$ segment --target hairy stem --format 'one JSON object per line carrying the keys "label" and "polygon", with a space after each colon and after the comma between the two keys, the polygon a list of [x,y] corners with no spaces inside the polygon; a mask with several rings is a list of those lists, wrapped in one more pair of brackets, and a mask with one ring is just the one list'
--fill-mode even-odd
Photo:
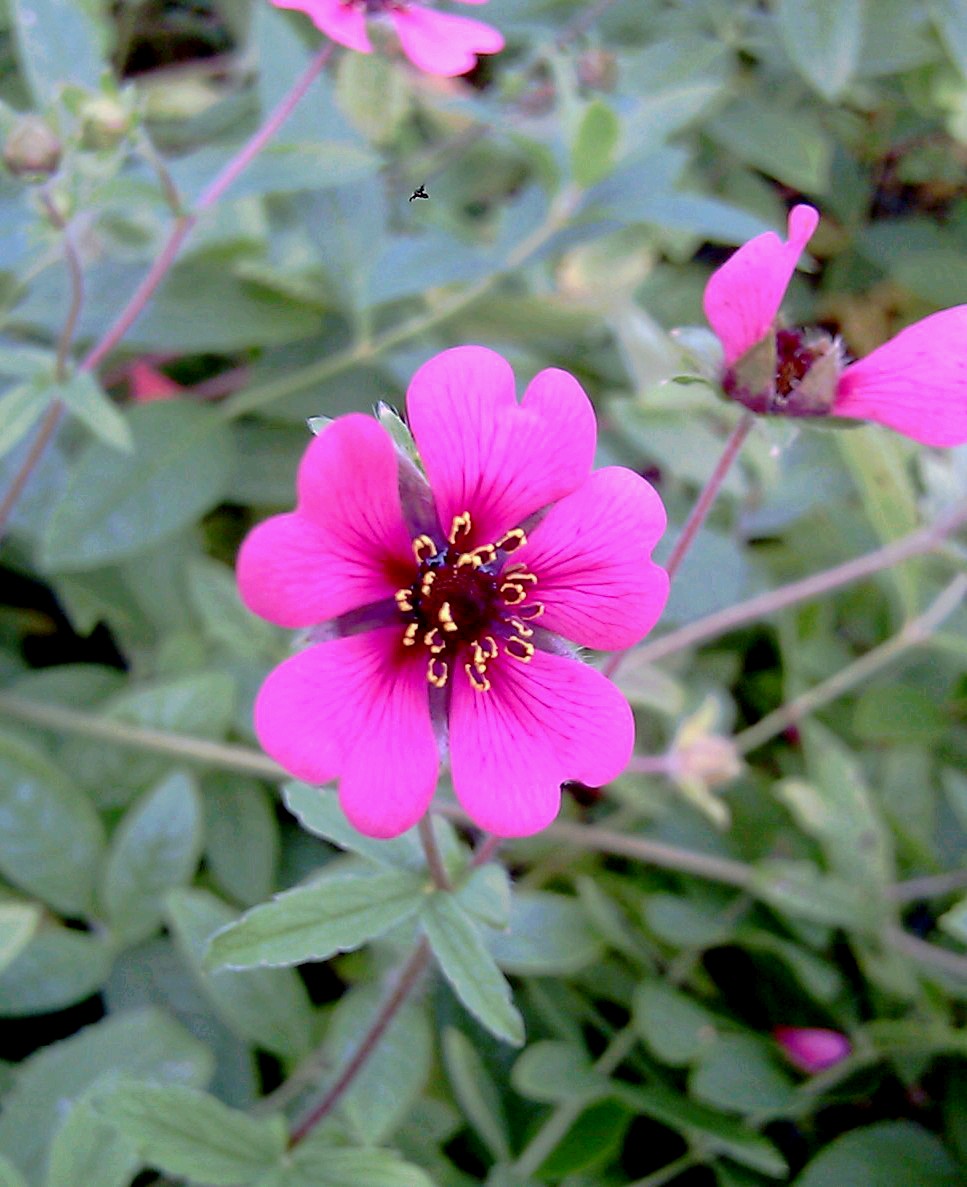
{"label": "hairy stem", "polygon": [[625,654],[631,654],[642,664],[652,663],[692,646],[717,638],[751,622],[760,620],[800,602],[811,600],[833,590],[871,576],[911,557],[940,550],[946,539],[967,521],[967,501],[939,517],[935,522],[898,539],[886,546],[837,566],[787,584],[707,616],[658,639],[640,645]]}
{"label": "hairy stem", "polygon": [[894,636],[809,690],[778,708],[737,735],[734,740],[740,752],[747,755],[818,708],[837,699],[888,665],[905,652],[923,643],[960,604],[967,593],[967,575],[959,574],[944,590],[924,613],[912,619]]}

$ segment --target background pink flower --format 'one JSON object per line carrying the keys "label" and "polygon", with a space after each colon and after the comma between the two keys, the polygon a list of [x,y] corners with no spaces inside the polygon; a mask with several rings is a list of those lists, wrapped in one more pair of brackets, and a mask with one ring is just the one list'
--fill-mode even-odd
{"label": "background pink flower", "polygon": [[801,1071],[814,1074],[837,1064],[852,1053],[852,1045],[846,1035],[832,1029],[805,1027],[777,1026],[772,1033],[791,1063]]}
{"label": "background pink flower", "polygon": [[[950,446],[967,442],[967,306],[962,305],[931,315],[910,326],[863,359],[842,367],[839,345],[821,334],[777,329],[776,320],[788,284],[804,248],[818,225],[819,214],[810,206],[798,205],[789,213],[787,241],[770,232],[750,240],[710,277],[704,296],[705,315],[724,347],[725,391],[754,410],[795,415],[833,415],[879,422],[927,445]],[[762,349],[773,336],[776,350],[771,356]]]}
{"label": "background pink flower", "polygon": [[422,457],[433,498],[400,499],[400,456],[384,428],[358,413],[339,418],[311,443],[299,468],[297,509],[262,523],[245,540],[237,563],[241,595],[251,610],[284,627],[308,627],[336,618],[335,638],[308,647],[271,672],[256,700],[254,725],[263,745],[288,771],[312,783],[338,778],[342,806],[355,827],[372,836],[393,836],[412,826],[427,809],[438,778],[440,737],[445,737],[456,795],[476,824],[499,835],[527,835],[547,825],[558,812],[561,782],[572,779],[597,787],[619,775],[633,750],[634,724],[629,705],[611,682],[575,657],[572,643],[611,650],[631,646],[653,626],[667,601],[668,577],[649,557],[666,524],[661,500],[644,478],[617,466],[590,473],[597,438],[593,410],[576,379],[554,368],[539,373],[518,404],[512,370],[501,356],[480,347],[460,347],[435,356],[416,373],[406,397],[409,423]]}
{"label": "background pink flower", "polygon": [[[466,73],[476,66],[478,54],[495,54],[504,48],[504,38],[497,29],[474,19],[440,12],[425,8],[421,0],[271,0],[278,7],[298,10],[309,16],[320,30],[336,42],[359,52],[370,53],[373,49],[366,26],[367,17],[384,13],[392,23],[404,53],[417,68],[428,74],[450,77]],[[481,4],[487,0],[458,0],[466,4]]]}

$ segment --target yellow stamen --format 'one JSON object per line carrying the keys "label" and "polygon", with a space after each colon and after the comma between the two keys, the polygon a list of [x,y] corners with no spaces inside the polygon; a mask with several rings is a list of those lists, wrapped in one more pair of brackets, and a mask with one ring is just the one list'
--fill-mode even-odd
{"label": "yellow stamen", "polygon": [[520,661],[525,663],[530,661],[535,651],[534,645],[516,636],[510,636],[505,643],[505,649],[507,654]]}
{"label": "yellow stamen", "polygon": [[454,632],[459,629],[457,624],[454,620],[449,602],[443,603],[438,612],[438,618],[444,630],[450,632]]}
{"label": "yellow stamen", "polygon": [[526,544],[527,540],[526,535],[522,529],[516,528],[506,533],[497,543],[496,547],[501,550],[508,553],[514,552]]}
{"label": "yellow stamen", "polygon": [[427,679],[430,684],[436,687],[441,688],[445,686],[447,682],[449,671],[449,665],[444,661],[438,658],[431,658],[428,664],[427,671]]}
{"label": "yellow stamen", "polygon": [[451,528],[448,537],[450,544],[456,546],[469,537],[471,529],[471,518],[468,511],[453,518]]}
{"label": "yellow stamen", "polygon": [[409,613],[413,611],[414,607],[411,598],[412,591],[408,589],[401,589],[395,592],[394,597],[399,610],[403,613]]}
{"label": "yellow stamen", "polygon": [[533,635],[533,629],[525,625],[522,620],[514,616],[510,621],[521,638],[526,639]]}
{"label": "yellow stamen", "polygon": [[489,679],[472,665],[467,663],[465,669],[472,685],[475,690],[479,692],[488,692],[491,688],[491,683]]}
{"label": "yellow stamen", "polygon": [[424,574],[421,586],[421,595],[424,597],[428,597],[431,591],[431,588],[435,580],[436,576],[435,572],[432,570]]}
{"label": "yellow stamen", "polygon": [[412,545],[414,555],[418,564],[421,564],[437,555],[437,547],[433,540],[427,535],[420,535],[413,540]]}
{"label": "yellow stamen", "polygon": [[423,641],[433,654],[438,654],[446,649],[446,644],[438,628],[435,627],[424,634]]}
{"label": "yellow stamen", "polygon": [[496,556],[496,550],[493,545],[488,544],[477,547],[470,552],[461,554],[458,558],[457,563],[457,568],[468,565],[473,565],[474,568],[478,568],[485,564],[492,562]]}
{"label": "yellow stamen", "polygon": [[403,638],[403,642],[404,646],[411,646],[415,645],[419,627],[418,623],[410,623],[406,628]]}
{"label": "yellow stamen", "polygon": [[516,605],[526,600],[527,595],[525,589],[520,585],[512,581],[507,581],[501,585],[499,591],[505,603],[511,606]]}
{"label": "yellow stamen", "polygon": [[526,606],[522,607],[516,612],[519,619],[528,620],[533,620],[543,616],[545,609],[544,604],[540,602],[532,602]]}

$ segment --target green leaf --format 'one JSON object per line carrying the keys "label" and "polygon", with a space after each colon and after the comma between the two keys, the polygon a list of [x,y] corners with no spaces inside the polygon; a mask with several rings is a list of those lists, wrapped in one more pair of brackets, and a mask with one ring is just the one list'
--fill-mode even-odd
{"label": "green leaf", "polygon": [[14,1165],[4,1156],[0,1154],[0,1187],[27,1187],[26,1181],[21,1175]]}
{"label": "green leaf", "polygon": [[129,943],[144,939],[159,927],[162,919],[164,896],[169,891],[188,882],[194,873],[201,853],[202,835],[201,803],[194,780],[186,774],[175,771],[147,793],[128,811],[113,837],[104,875],[102,898],[113,928]]}
{"label": "green leaf", "polygon": [[744,162],[797,189],[809,193],[825,193],[829,185],[833,148],[830,138],[812,114],[804,108],[793,110],[780,108],[774,101],[761,96],[757,99],[740,99],[707,122],[706,130],[721,146]]}
{"label": "green leaf", "polygon": [[524,976],[558,975],[572,973],[591,963],[601,954],[603,946],[591,927],[579,901],[571,897],[545,892],[521,892],[514,894],[507,931],[487,934],[486,942],[492,956],[503,971]]}
{"label": "green leaf", "polygon": [[757,865],[751,890],[765,902],[780,912],[828,926],[870,930],[875,928],[881,903],[869,903],[861,887],[831,875],[825,875],[811,862],[785,859],[765,859]]}
{"label": "green leaf", "polygon": [[288,1167],[258,1181],[255,1187],[355,1187],[434,1187],[433,1181],[421,1168],[401,1160],[395,1152],[376,1149],[346,1149],[306,1141],[287,1156]]}
{"label": "green leaf", "polygon": [[725,942],[730,938],[731,928],[722,920],[719,907],[706,903],[699,903],[678,895],[664,892],[648,896],[643,912],[646,924],[662,940],[679,948],[706,948]]}
{"label": "green leaf", "polygon": [[[0,973],[10,965],[28,945],[37,929],[43,914],[42,909],[34,903],[0,903]],[[4,1000],[0,990],[0,1003]]]}
{"label": "green leaf", "polygon": [[50,924],[43,927],[20,954],[0,975],[0,1015],[21,1017],[58,1010],[88,997],[98,991],[108,977],[115,954],[113,943],[105,936]]}
{"label": "green leaf", "polygon": [[104,845],[103,831],[95,810],[86,797],[69,784],[66,776],[38,753],[13,736],[0,736],[0,871],[15,884],[68,915],[86,914],[92,908],[94,884]]}
{"label": "green leaf", "polygon": [[139,1160],[130,1142],[100,1116],[90,1102],[82,1099],[74,1104],[55,1136],[51,1149],[46,1187],[127,1187],[139,1166]]}
{"label": "green leaf", "polygon": [[203,806],[205,825],[205,860],[208,871],[221,890],[244,906],[251,906],[266,899],[272,894],[279,854],[279,829],[271,798],[259,783],[228,774],[213,774],[203,781]]}
{"label": "green leaf", "polygon": [[211,409],[174,400],[136,406],[125,413],[134,443],[133,452],[121,454],[98,441],[91,442],[72,467],[67,491],[50,515],[42,544],[43,566],[50,571],[71,572],[89,569],[141,553],[198,518],[218,502],[226,488],[232,463],[228,430]]}
{"label": "green leaf", "polygon": [[938,32],[947,49],[950,56],[957,65],[963,78],[967,80],[967,12],[961,0],[927,0],[927,9]]}
{"label": "green leaf", "polygon": [[509,924],[512,901],[510,878],[505,868],[498,863],[488,863],[472,870],[466,880],[454,894],[462,909],[489,926],[500,929],[506,928]]}
{"label": "green leaf", "polygon": [[124,1084],[108,1097],[102,1097],[98,1109],[136,1148],[143,1161],[167,1174],[190,1177],[214,1186],[234,1187],[252,1181],[280,1159],[286,1146],[286,1125],[280,1115],[255,1118],[228,1107],[204,1092],[181,1086]]}
{"label": "green leaf", "polygon": [[106,65],[100,52],[98,32],[88,12],[73,0],[12,0],[11,6],[18,58],[29,88],[37,106],[43,107],[55,100],[66,81],[95,90]]}
{"label": "green leaf", "polygon": [[847,1184],[861,1184],[865,1187],[955,1187],[963,1182],[961,1171],[937,1138],[912,1122],[900,1120],[882,1122],[845,1133],[836,1138],[811,1161],[795,1181],[795,1187],[843,1187]]}
{"label": "green leaf", "polygon": [[352,951],[416,913],[425,897],[425,876],[407,871],[392,871],[367,877],[335,876],[277,895],[271,902],[255,907],[213,938],[207,960],[209,967],[249,968],[296,964],[326,960],[339,951]]}
{"label": "green leaf", "polygon": [[475,1046],[462,1032],[453,1027],[446,1027],[443,1032],[442,1052],[447,1074],[457,1100],[466,1117],[496,1161],[508,1161],[511,1153],[509,1133],[500,1093]]}
{"label": "green leaf", "polygon": [[384,840],[364,836],[350,825],[338,803],[338,797],[334,791],[312,787],[298,782],[290,782],[283,787],[283,799],[287,807],[306,830],[340,848],[357,854],[381,866],[423,871],[425,861],[417,830],[413,829],[396,838]]}
{"label": "green leaf", "polygon": [[214,1063],[206,1047],[158,1010],[146,1009],[110,1017],[32,1055],[17,1067],[13,1088],[5,1095],[3,1112],[0,1116],[0,1145],[32,1182],[40,1182],[51,1136],[59,1126],[70,1103],[93,1085],[122,1077],[199,1085],[209,1080]]}
{"label": "green leaf", "polygon": [[[362,1145],[373,1146],[386,1141],[404,1124],[427,1084],[433,1060],[433,1035],[424,1006],[412,1002],[403,1006],[383,1033],[379,1042],[341,1099],[340,1112]],[[367,1033],[385,1002],[386,996],[380,985],[360,985],[343,996],[335,1008],[325,1035],[325,1052],[327,1064],[335,1074],[346,1066],[358,1049],[361,1036]]]}
{"label": "green leaf", "polygon": [[863,0],[779,0],[778,22],[785,49],[796,67],[807,81],[828,101],[832,102],[838,99],[850,84],[859,60],[863,26]]}
{"label": "green leaf", "polygon": [[796,1111],[798,1096],[788,1075],[775,1061],[767,1044],[756,1036],[734,1034],[721,1036],[703,1052],[689,1079],[689,1089],[692,1096],[725,1112],[754,1116],[758,1118],[779,1116]]}
{"label": "green leaf", "polygon": [[339,59],[336,74],[336,96],[338,104],[356,128],[372,142],[382,144],[391,140],[410,110],[412,101],[408,74],[379,55],[348,54]]}
{"label": "green leaf", "polygon": [[592,1104],[579,1115],[550,1154],[538,1168],[538,1176],[553,1181],[559,1181],[603,1166],[618,1159],[632,1116],[627,1107],[612,1100],[604,1100]]}
{"label": "green leaf", "polygon": [[168,895],[166,906],[167,921],[176,941],[204,992],[217,1011],[238,1035],[284,1059],[295,1060],[305,1055],[311,1047],[314,1035],[314,1017],[304,985],[296,973],[289,969],[207,970],[204,961],[209,941],[216,932],[228,926],[237,918],[233,910],[207,891],[197,888],[187,888]]}
{"label": "green leaf", "polygon": [[963,944],[967,944],[967,898],[963,898],[941,915],[937,922],[947,933]]}
{"label": "green leaf", "polygon": [[110,448],[130,453],[134,445],[129,425],[112,401],[102,390],[95,376],[88,372],[76,372],[68,381],[54,386],[54,394],[61,399],[71,413],[81,421],[96,436]]}
{"label": "green leaf", "polygon": [[25,382],[7,388],[0,397],[0,458],[16,446],[43,414],[50,401],[50,389],[33,382]]}
{"label": "green leaf", "polygon": [[948,722],[944,707],[935,698],[922,689],[892,682],[888,684],[876,684],[862,691],[857,699],[852,722],[853,731],[864,742],[876,745],[890,744],[894,746],[911,745],[935,746],[940,744],[945,734]]}
{"label": "green leaf", "polygon": [[620,123],[613,109],[601,99],[596,98],[587,105],[580,120],[571,150],[572,170],[575,183],[583,189],[596,184],[608,176],[614,165],[620,130]]}
{"label": "green leaf", "polygon": [[197,557],[189,561],[186,570],[188,595],[207,637],[230,653],[244,658],[265,659],[277,659],[279,634],[276,628],[250,612],[241,601],[234,572],[226,565],[207,557]]}
{"label": "green leaf", "polygon": [[437,892],[428,898],[421,913],[421,921],[433,952],[444,974],[463,1005],[494,1035],[515,1046],[521,1046],[524,1040],[523,1021],[513,1004],[510,987],[486,948],[478,927],[448,892]]}
{"label": "green leaf", "polygon": [[572,1043],[554,1040],[543,1040],[531,1044],[517,1060],[512,1071],[512,1083],[517,1091],[533,1100],[552,1102],[584,1100],[607,1094],[609,1090],[608,1080],[594,1069],[585,1050]]}
{"label": "green leaf", "polygon": [[683,992],[661,981],[645,981],[637,987],[633,1000],[633,1017],[635,1028],[653,1054],[664,1063],[677,1067],[686,1066],[696,1061],[717,1039],[720,1021],[715,1015]]}

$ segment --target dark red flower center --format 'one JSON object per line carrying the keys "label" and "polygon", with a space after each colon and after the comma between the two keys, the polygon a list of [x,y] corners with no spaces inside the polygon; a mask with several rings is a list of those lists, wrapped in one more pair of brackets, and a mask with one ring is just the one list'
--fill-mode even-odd
{"label": "dark red flower center", "polygon": [[511,529],[498,542],[467,549],[472,529],[469,512],[454,517],[445,545],[424,534],[413,539],[413,553],[419,569],[411,586],[398,590],[395,597],[404,626],[403,644],[409,647],[423,647],[427,653],[427,680],[442,689],[458,666],[462,666],[473,687],[482,693],[491,689],[487,668],[502,652],[521,662],[529,662],[534,653],[533,630],[527,623],[543,615],[544,605],[530,598],[538,578],[521,564],[507,564],[508,557],[527,542],[522,529]]}

